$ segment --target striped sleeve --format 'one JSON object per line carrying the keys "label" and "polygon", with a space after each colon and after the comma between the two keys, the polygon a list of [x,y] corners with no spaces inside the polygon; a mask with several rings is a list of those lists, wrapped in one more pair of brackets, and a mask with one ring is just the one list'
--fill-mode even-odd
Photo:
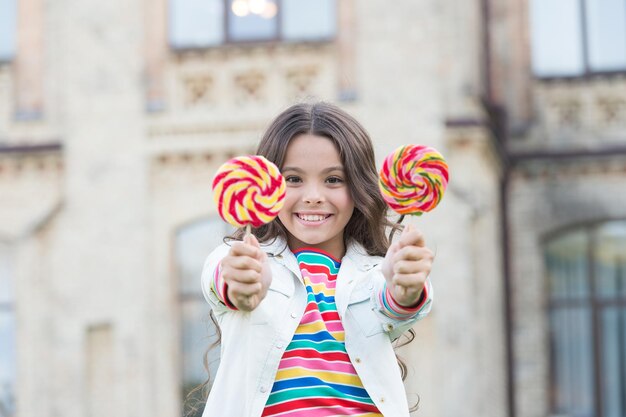
{"label": "striped sleeve", "polygon": [[227,291],[228,287],[221,275],[221,264],[218,264],[215,270],[213,277],[211,281],[211,290],[222,303],[232,310],[238,310],[231,302],[228,298]]}
{"label": "striped sleeve", "polygon": [[427,281],[424,286],[420,298],[415,306],[411,307],[404,307],[395,301],[386,283],[383,286],[379,294],[379,299],[380,303],[383,308],[381,310],[383,314],[393,319],[405,320],[416,316],[426,304],[429,298],[429,286]]}

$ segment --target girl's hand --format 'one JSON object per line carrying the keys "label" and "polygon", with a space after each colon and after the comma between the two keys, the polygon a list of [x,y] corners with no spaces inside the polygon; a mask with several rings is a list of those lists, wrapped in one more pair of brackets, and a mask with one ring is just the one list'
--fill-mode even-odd
{"label": "girl's hand", "polygon": [[431,270],[434,256],[431,250],[426,247],[422,233],[407,225],[402,232],[398,241],[393,243],[389,248],[382,265],[382,271],[387,282],[387,286],[394,300],[403,307],[411,307],[416,305],[419,300],[427,278]]}
{"label": "girl's hand", "polygon": [[265,297],[271,282],[271,273],[266,254],[261,249],[258,241],[254,235],[247,235],[242,242],[234,242],[227,256],[223,258],[220,264],[222,277],[228,286],[227,295],[231,303],[238,309],[242,311],[253,311]]}

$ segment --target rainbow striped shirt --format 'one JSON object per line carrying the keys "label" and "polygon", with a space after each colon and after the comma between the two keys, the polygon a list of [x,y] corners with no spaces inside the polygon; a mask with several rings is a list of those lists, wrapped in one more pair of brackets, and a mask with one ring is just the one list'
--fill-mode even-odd
{"label": "rainbow striped shirt", "polygon": [[266,417],[275,416],[304,417],[353,416],[383,417],[366,391],[346,351],[344,339],[344,330],[338,314],[335,299],[336,278],[341,263],[320,250],[307,248],[295,252],[307,292],[307,307],[300,323],[280,362],[275,381],[262,415]]}

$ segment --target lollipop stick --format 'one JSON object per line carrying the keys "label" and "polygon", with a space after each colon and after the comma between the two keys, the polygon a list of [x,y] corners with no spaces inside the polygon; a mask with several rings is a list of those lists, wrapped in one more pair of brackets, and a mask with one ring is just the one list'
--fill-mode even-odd
{"label": "lollipop stick", "polygon": [[249,236],[251,233],[251,226],[252,225],[248,224],[246,226],[245,236]]}

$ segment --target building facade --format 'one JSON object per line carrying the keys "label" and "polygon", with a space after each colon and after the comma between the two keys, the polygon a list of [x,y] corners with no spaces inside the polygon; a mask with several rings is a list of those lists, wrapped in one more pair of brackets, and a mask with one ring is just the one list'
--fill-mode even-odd
{"label": "building facade", "polygon": [[[500,0],[445,1],[269,0],[160,0],[146,1],[0,0],[0,417],[63,416],[179,416],[186,392],[206,378],[202,356],[215,337],[198,283],[203,260],[230,230],[216,214],[209,187],[214,171],[233,155],[253,153],[265,126],[279,111],[299,100],[324,100],[336,103],[358,118],[372,135],[379,163],[393,149],[408,142],[426,144],[441,150],[450,165],[450,186],[440,207],[411,222],[423,230],[436,258],[431,278],[437,294],[433,313],[416,326],[417,339],[398,350],[411,367],[406,385],[410,402],[420,401],[415,416],[555,417],[560,416],[616,417],[626,415],[626,37],[625,1],[558,0],[553,2]],[[214,370],[220,355],[212,350],[209,367]]]}

